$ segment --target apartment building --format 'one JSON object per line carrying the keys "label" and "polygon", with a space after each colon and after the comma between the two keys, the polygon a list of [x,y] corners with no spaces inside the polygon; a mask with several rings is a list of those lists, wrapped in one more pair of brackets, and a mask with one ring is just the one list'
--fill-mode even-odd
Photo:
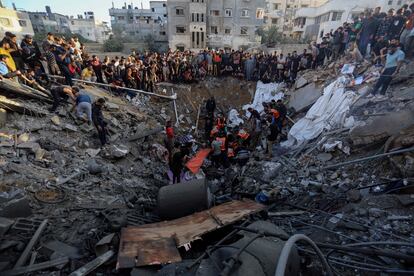
{"label": "apartment building", "polygon": [[69,29],[71,33],[78,34],[87,39],[96,42],[102,43],[110,37],[111,31],[110,27],[109,27],[107,22],[99,21],[95,19],[94,12],[90,11],[84,13],[84,15],[78,15],[77,18],[70,17],[69,24]]}
{"label": "apartment building", "polygon": [[397,9],[403,5],[411,1],[408,0],[381,0],[377,1],[367,0],[349,0],[345,1],[341,0],[330,0],[324,4],[313,8],[302,8],[296,11],[295,15],[294,24],[292,31],[293,36],[313,40],[320,42],[323,36],[327,33],[335,30],[345,22],[353,22],[353,19],[361,13],[368,9],[373,9],[376,7],[381,7],[381,12],[387,12],[390,8]]}
{"label": "apartment building", "polygon": [[111,23],[114,34],[118,34],[135,38],[137,40],[143,40],[146,36],[151,35],[153,36],[156,42],[168,44],[167,25],[167,1],[150,1],[150,8],[147,9],[135,7],[132,3],[129,5],[125,4],[123,7],[119,8],[112,7],[109,11],[111,18]]}
{"label": "apartment building", "polygon": [[69,17],[58,13],[53,13],[49,5],[45,7],[46,12],[38,12],[40,11],[32,12],[28,12],[32,23],[33,27],[35,33],[42,33],[51,32],[62,33],[66,33],[70,32],[69,23]]}
{"label": "apartment building", "polygon": [[264,19],[264,23],[266,27],[275,26],[282,32],[287,36],[292,36],[292,31],[294,24],[295,14],[298,9],[316,7],[321,5],[327,2],[329,0],[267,0],[266,5]]}
{"label": "apartment building", "polygon": [[17,11],[13,9],[8,9],[0,6],[0,32],[3,34],[8,31],[13,33],[17,36],[19,40],[23,38],[23,36],[27,34],[34,35],[34,31],[31,23],[29,15],[25,12]]}
{"label": "apartment building", "polygon": [[208,47],[217,49],[220,48],[230,48],[237,49],[242,47],[246,48],[256,46],[260,44],[260,38],[256,34],[256,29],[263,25],[263,20],[265,0],[203,0],[167,0],[168,16],[169,24],[168,28],[169,38],[169,46],[173,49],[202,49]]}

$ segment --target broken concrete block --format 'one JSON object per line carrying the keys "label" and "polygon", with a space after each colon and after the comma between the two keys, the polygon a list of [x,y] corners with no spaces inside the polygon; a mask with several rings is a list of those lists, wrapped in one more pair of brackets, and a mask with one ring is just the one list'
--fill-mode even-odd
{"label": "broken concrete block", "polygon": [[96,157],[94,156],[98,155],[101,150],[102,149],[96,149],[88,148],[90,149],[86,149],[86,153],[91,157]]}
{"label": "broken concrete block", "polygon": [[288,107],[291,108],[295,108],[293,109],[297,112],[301,112],[315,103],[321,95],[321,89],[316,87],[317,86],[313,83],[304,87],[293,92],[293,93],[289,101]]}
{"label": "broken concrete block", "polygon": [[300,77],[296,80],[295,87],[297,89],[302,88],[304,86],[309,83],[308,80],[301,76],[302,77]]}
{"label": "broken concrete block", "polygon": [[60,118],[56,115],[52,117],[51,120],[56,126],[59,126],[60,124]]}
{"label": "broken concrete block", "polygon": [[352,190],[348,191],[346,195],[348,200],[348,201],[353,202],[357,202],[361,199],[361,195],[359,190]]}
{"label": "broken concrete block", "polygon": [[30,149],[32,153],[36,153],[36,151],[40,148],[41,148],[39,144],[35,142],[24,142],[26,143],[22,143],[17,146],[18,149]]}
{"label": "broken concrete block", "polygon": [[7,122],[7,111],[5,109],[1,108],[0,109],[0,127],[3,127]]}
{"label": "broken concrete block", "polygon": [[78,130],[78,128],[76,126],[66,123],[64,126],[65,129],[70,131],[77,132]]}
{"label": "broken concrete block", "polygon": [[108,102],[107,101],[105,105],[108,110],[119,110],[120,107],[118,107],[120,106],[114,103]]}
{"label": "broken concrete block", "polygon": [[14,221],[4,217],[0,217],[0,237],[1,237],[7,232],[9,228],[13,225]]}
{"label": "broken concrete block", "polygon": [[272,162],[265,162],[264,164],[263,162],[262,169],[263,173],[262,178],[263,180],[268,181],[272,180],[275,176],[276,177],[279,172],[282,165],[280,163]]}
{"label": "broken concrete block", "polygon": [[29,202],[26,196],[22,196],[24,197],[13,199],[5,203],[0,206],[0,216],[2,216],[8,218],[27,217],[31,215],[32,213],[31,206],[30,208]]}
{"label": "broken concrete block", "polygon": [[127,146],[123,145],[111,145],[108,150],[109,157],[112,158],[117,159],[125,157],[129,152],[129,148]]}
{"label": "broken concrete block", "polygon": [[27,142],[29,141],[30,137],[28,133],[24,133],[20,135],[19,135],[18,139],[18,143],[22,143]]}

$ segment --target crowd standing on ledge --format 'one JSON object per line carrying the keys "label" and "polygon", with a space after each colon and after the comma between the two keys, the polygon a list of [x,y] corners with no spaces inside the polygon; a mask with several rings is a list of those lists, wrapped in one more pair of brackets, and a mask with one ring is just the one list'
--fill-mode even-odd
{"label": "crowd standing on ledge", "polygon": [[115,57],[111,59],[107,56],[101,61],[96,55],[90,56],[84,47],[76,36],[69,39],[55,36],[50,32],[41,44],[42,51],[30,35],[26,35],[19,45],[14,34],[7,32],[0,45],[0,54],[2,58],[2,62],[7,68],[1,65],[1,75],[7,78],[18,76],[26,82],[31,81],[39,83],[45,73],[52,75],[63,75],[67,85],[73,86],[73,78],[110,84],[119,87],[123,87],[148,91],[154,91],[157,82],[190,83],[201,80],[208,76],[220,77],[225,76],[232,76],[250,81],[275,82],[285,82],[289,85],[294,82],[299,71],[309,69],[315,69],[345,54],[351,61],[359,62],[366,58],[372,58],[378,64],[384,64],[388,46],[392,44],[411,57],[414,45],[414,3],[409,6],[405,5],[396,11],[392,9],[386,12],[381,12],[380,8],[360,14],[352,23],[345,23],[336,30],[332,30],[323,36],[321,43],[311,42],[308,48],[302,52],[263,54],[265,53],[253,53],[241,50],[216,50],[208,49],[197,52],[191,51],[169,51],[165,53],[146,52],[142,53],[133,52],[128,56]]}

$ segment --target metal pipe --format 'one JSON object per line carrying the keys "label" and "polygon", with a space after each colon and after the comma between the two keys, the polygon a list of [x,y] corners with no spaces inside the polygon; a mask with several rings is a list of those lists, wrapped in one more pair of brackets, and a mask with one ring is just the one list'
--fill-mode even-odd
{"label": "metal pipe", "polygon": [[334,168],[338,167],[352,164],[361,162],[368,161],[374,159],[383,157],[388,156],[404,153],[414,151],[414,147],[410,147],[412,148],[408,148],[395,151],[386,153],[379,154],[371,156],[353,160],[340,163],[327,166],[320,168],[323,170]]}
{"label": "metal pipe", "polygon": [[275,273],[275,276],[284,276],[285,274],[286,268],[290,254],[290,253],[292,249],[298,241],[304,241],[311,245],[313,249],[314,249],[321,261],[326,272],[328,276],[332,276],[334,274],[333,273],[325,257],[322,252],[314,242],[308,237],[302,234],[296,234],[289,238],[286,242],[281,252]]}
{"label": "metal pipe", "polygon": [[[176,94],[170,95],[172,96],[161,95],[154,93],[141,90],[134,89],[130,88],[122,87],[118,87],[121,88],[121,89],[130,91],[147,95],[152,96],[160,97],[161,98],[173,100],[177,99],[177,95]],[[117,87],[112,85],[101,83],[94,82],[77,79],[72,79],[73,81],[78,82],[100,86],[112,88],[117,88]],[[47,75],[50,77],[60,79],[64,79],[64,77],[53,75]]]}

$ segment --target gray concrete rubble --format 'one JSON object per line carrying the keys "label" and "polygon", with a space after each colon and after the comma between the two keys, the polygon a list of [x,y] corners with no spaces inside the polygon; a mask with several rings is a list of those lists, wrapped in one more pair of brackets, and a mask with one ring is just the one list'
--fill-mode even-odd
{"label": "gray concrete rubble", "polygon": [[164,124],[171,119],[177,141],[195,140],[189,155],[199,154],[204,145],[205,101],[213,95],[217,100],[217,112],[225,114],[236,108],[244,122],[249,121],[242,107],[254,99],[255,83],[231,78],[210,78],[190,85],[158,84],[157,93],[164,95],[178,94],[175,101],[142,95],[133,98],[114,95],[108,91],[89,86],[84,89],[93,98],[104,97],[108,102],[103,111],[107,123],[109,144],[101,148],[95,127],[77,119],[70,104],[62,104],[54,114],[49,112],[49,96],[19,89],[17,84],[7,84],[0,92],[0,269],[0,275],[185,275],[273,275],[282,261],[289,272],[283,275],[326,275],[363,275],[414,274],[414,129],[414,99],[412,95],[413,79],[408,77],[392,84],[385,99],[368,97],[377,77],[378,68],[365,63],[356,66],[355,72],[367,78],[362,84],[354,85],[354,76],[344,76],[346,92],[352,91],[352,99],[346,107],[337,102],[336,108],[344,111],[337,123],[327,126],[315,138],[303,140],[299,147],[287,147],[283,140],[289,140],[289,131],[303,119],[318,123],[317,119],[305,117],[322,96],[322,91],[341,76],[342,60],[317,71],[302,71],[292,88],[281,86],[289,117],[272,149],[271,155],[264,150],[265,139],[259,140],[256,148],[251,150],[247,164],[216,167],[208,157],[196,169],[188,167],[182,175],[182,183],[172,185],[168,175],[168,146]]}

